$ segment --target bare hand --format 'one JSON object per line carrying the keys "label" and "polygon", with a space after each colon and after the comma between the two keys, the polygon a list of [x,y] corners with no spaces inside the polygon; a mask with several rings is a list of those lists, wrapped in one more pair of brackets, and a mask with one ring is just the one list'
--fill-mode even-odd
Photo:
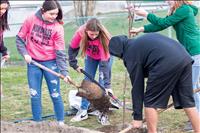
{"label": "bare hand", "polygon": [[24,55],[24,58],[27,63],[30,64],[32,60],[32,57],[29,55]]}
{"label": "bare hand", "polygon": [[80,73],[81,73],[81,69],[84,69],[81,67],[79,67],[75,70]]}
{"label": "bare hand", "polygon": [[147,17],[147,16],[149,13],[145,10],[141,8],[131,8],[131,11],[135,13],[136,15],[140,16]]}
{"label": "bare hand", "polygon": [[132,123],[133,128],[142,128],[143,125],[142,120],[133,120]]}
{"label": "bare hand", "polygon": [[174,10],[172,9],[174,8],[169,8],[167,15],[168,16],[172,15]]}
{"label": "bare hand", "polygon": [[132,28],[130,31],[131,35],[134,36],[135,36],[139,33],[144,31],[144,27],[140,27],[138,28]]}
{"label": "bare hand", "polygon": [[4,55],[1,60],[3,60],[7,61],[10,57],[9,55]]}
{"label": "bare hand", "polygon": [[63,82],[70,83],[71,79],[70,76],[66,76],[63,80],[65,81]]}

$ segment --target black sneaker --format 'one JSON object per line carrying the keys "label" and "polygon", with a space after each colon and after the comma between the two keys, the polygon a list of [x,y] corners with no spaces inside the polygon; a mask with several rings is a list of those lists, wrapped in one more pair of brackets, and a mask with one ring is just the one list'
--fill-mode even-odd
{"label": "black sneaker", "polygon": [[75,114],[79,111],[77,109],[73,108],[70,110],[66,111],[65,116],[68,116],[77,115]]}

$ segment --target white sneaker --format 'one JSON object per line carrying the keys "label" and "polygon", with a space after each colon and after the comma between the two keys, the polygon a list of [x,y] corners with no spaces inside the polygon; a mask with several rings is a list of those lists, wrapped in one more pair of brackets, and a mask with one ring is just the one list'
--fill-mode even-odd
{"label": "white sneaker", "polygon": [[88,115],[99,116],[100,115],[100,111],[99,110],[95,110],[93,111],[88,113]]}
{"label": "white sneaker", "polygon": [[76,115],[77,116],[75,116],[69,121],[74,122],[78,122],[84,120],[88,118],[87,110],[79,110]]}
{"label": "white sneaker", "polygon": [[102,124],[100,125],[105,125],[103,126],[107,125],[110,125],[109,118],[108,120],[108,115],[106,115],[102,113],[98,116],[98,122]]}
{"label": "white sneaker", "polygon": [[58,121],[58,125],[60,126],[64,126],[64,124],[65,126],[64,121]]}

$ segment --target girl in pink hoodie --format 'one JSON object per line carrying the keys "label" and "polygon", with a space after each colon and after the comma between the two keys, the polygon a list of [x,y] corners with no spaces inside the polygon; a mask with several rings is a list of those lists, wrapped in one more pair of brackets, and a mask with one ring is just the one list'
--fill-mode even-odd
{"label": "girl in pink hoodie", "polygon": [[45,1],[43,4],[41,9],[35,14],[28,17],[25,21],[17,35],[16,40],[17,48],[19,52],[24,58],[27,63],[27,72],[31,98],[31,104],[33,117],[34,121],[42,121],[41,113],[42,115],[41,94],[41,90],[43,75],[46,80],[50,95],[53,102],[55,114],[58,124],[63,125],[64,123],[64,108],[63,103],[60,92],[60,83],[59,78],[48,72],[43,70],[31,63],[31,60],[34,60],[54,71],[59,72],[66,77],[64,80],[66,82],[71,79],[68,75],[65,50],[64,33],[64,29],[62,23],[62,11],[60,6],[58,2],[53,0],[51,1]]}
{"label": "girl in pink hoodie", "polygon": [[[94,18],[92,18],[84,25],[79,28],[75,33],[71,41],[71,43],[68,50],[69,58],[69,62],[70,66],[74,68],[76,71],[81,72],[82,67],[79,66],[76,57],[78,54],[80,48],[81,50],[81,55],[86,58],[85,59],[85,71],[89,74],[94,78],[96,73],[97,67],[99,67],[99,80],[101,85],[105,87],[106,91],[112,91],[111,88],[110,84],[111,78],[111,74],[110,55],[108,49],[109,39],[110,41],[111,36],[104,26],[100,23],[98,19]],[[77,115],[70,121],[74,122],[83,120],[88,118],[87,111],[89,106],[89,102],[85,99],[83,98],[81,106],[81,108],[77,113]],[[88,77],[85,77],[85,80],[89,80]]]}

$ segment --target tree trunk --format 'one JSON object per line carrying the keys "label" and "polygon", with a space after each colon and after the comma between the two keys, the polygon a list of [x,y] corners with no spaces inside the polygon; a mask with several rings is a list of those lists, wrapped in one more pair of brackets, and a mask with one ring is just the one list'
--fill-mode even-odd
{"label": "tree trunk", "polygon": [[77,1],[75,0],[73,1],[74,5],[74,9],[76,20],[77,25],[79,26],[83,24],[84,24],[84,22],[82,18],[84,17],[83,10],[83,6],[82,1]]}
{"label": "tree trunk", "polygon": [[94,16],[94,8],[95,10],[96,1],[92,1],[88,0],[86,1],[86,5],[85,16]]}
{"label": "tree trunk", "polygon": [[78,26],[83,25],[87,20],[89,15],[90,16],[94,16],[94,13],[96,1],[87,0],[83,1],[79,1],[75,0],[73,1],[74,5],[74,8],[76,20],[76,22]]}

